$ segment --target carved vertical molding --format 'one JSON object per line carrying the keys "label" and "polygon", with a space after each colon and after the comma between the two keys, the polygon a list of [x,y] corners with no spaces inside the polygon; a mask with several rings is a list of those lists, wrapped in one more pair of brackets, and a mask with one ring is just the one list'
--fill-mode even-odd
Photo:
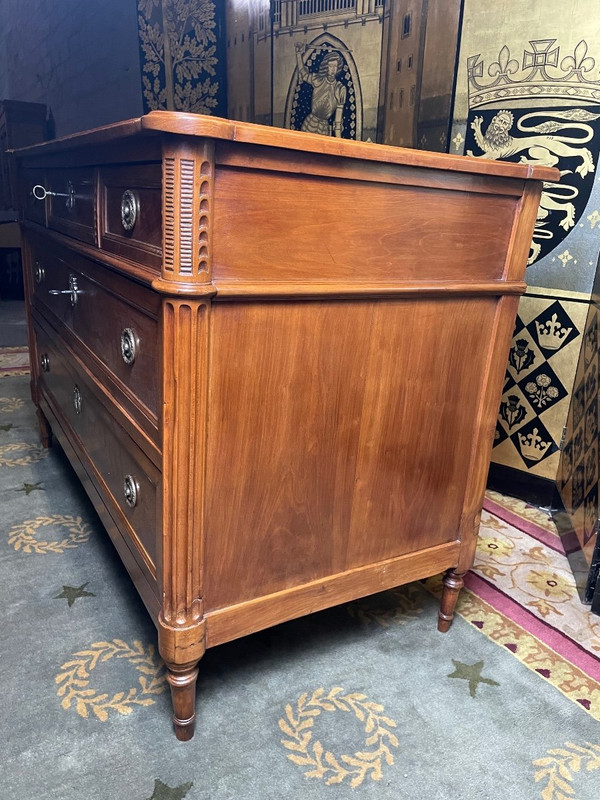
{"label": "carved vertical molding", "polygon": [[163,603],[159,623],[159,641],[161,654],[168,664],[189,664],[200,659],[205,649],[202,599],[206,422],[207,406],[207,368],[210,303],[205,300],[179,299],[168,297],[163,299],[162,314],[163,346],[162,426],[163,452],[162,531],[162,559],[161,578]]}
{"label": "carved vertical molding", "polygon": [[163,234],[164,250],[162,280],[170,284],[193,285],[210,283],[212,268],[211,258],[212,252],[212,217],[211,212],[214,172],[214,145],[212,141],[203,139],[181,140],[169,137],[165,143],[163,154],[163,193],[164,197],[163,218]]}

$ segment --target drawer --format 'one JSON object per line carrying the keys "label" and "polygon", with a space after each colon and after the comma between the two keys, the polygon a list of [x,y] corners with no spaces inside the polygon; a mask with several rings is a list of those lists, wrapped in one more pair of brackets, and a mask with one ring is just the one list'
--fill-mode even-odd
{"label": "drawer", "polygon": [[46,201],[38,199],[34,196],[33,189],[37,186],[45,186],[45,172],[42,168],[24,169],[20,174],[20,180],[19,189],[21,206],[23,210],[23,215],[25,219],[42,225],[46,225]]}
{"label": "drawer", "polygon": [[47,169],[45,187],[48,192],[48,227],[66,234],[82,241],[92,244],[96,244],[95,205],[95,170],[89,166],[82,168],[56,169]]}
{"label": "drawer", "polygon": [[69,435],[75,434],[81,446],[93,463],[97,472],[96,479],[105,502],[119,526],[146,556],[152,565],[156,565],[157,543],[156,527],[158,487],[160,483],[160,471],[134,443],[96,394],[99,389],[61,340],[59,334],[36,314],[33,325],[40,365],[40,383],[51,395],[55,402],[55,410],[61,422],[66,424]]}
{"label": "drawer", "polygon": [[104,250],[145,264],[160,269],[162,258],[162,222],[161,199],[162,171],[160,163],[106,167],[100,170],[101,223],[100,228],[100,247]]}
{"label": "drawer", "polygon": [[144,287],[83,257],[57,246],[52,246],[36,236],[33,248],[33,303],[46,317],[49,311],[78,338],[111,373],[125,390],[156,418],[158,410],[158,314],[161,301],[157,295]]}

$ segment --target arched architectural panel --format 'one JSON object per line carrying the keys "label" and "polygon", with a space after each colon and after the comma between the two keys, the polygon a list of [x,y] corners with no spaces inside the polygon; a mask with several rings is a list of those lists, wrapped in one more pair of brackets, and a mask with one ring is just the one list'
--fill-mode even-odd
{"label": "arched architectural panel", "polygon": [[[285,127],[297,130],[305,130],[331,135],[336,134],[336,119],[341,127],[339,131],[342,138],[362,140],[362,93],[358,71],[350,50],[341,40],[325,32],[306,44],[297,46],[297,60],[303,65],[302,72],[298,63],[293,73],[288,91],[285,112]],[[341,107],[341,115],[335,111]]]}

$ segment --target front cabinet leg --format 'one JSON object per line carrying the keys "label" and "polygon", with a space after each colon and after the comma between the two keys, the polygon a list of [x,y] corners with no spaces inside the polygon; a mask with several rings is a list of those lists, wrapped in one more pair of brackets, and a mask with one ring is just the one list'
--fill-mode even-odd
{"label": "front cabinet leg", "polygon": [[464,572],[456,572],[453,568],[447,571],[443,581],[443,590],[438,617],[438,630],[441,632],[447,632],[450,628],[459,594],[464,584],[463,577],[466,573]]}
{"label": "front cabinet leg", "polygon": [[188,741],[194,736],[195,722],[196,685],[198,673],[198,664],[205,652],[205,622],[201,617],[191,625],[178,627],[168,623],[161,612],[158,619],[159,651],[167,667],[167,680],[171,688],[173,711],[173,720],[176,736],[181,741]]}
{"label": "front cabinet leg", "polygon": [[198,662],[180,665],[167,662],[167,680],[170,685],[173,709],[173,722],[177,739],[181,741],[187,741],[193,738],[195,727],[196,682],[198,674]]}

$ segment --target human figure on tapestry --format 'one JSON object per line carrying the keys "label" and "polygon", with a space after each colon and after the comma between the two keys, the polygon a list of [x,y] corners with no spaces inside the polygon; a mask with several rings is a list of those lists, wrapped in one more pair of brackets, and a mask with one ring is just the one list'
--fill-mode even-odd
{"label": "human figure on tapestry", "polygon": [[343,60],[340,54],[334,50],[323,57],[317,71],[311,72],[304,63],[303,54],[308,47],[303,43],[297,43],[295,48],[299,79],[299,82],[306,82],[312,86],[312,94],[310,110],[300,126],[302,131],[314,133],[341,138],[343,129],[343,112],[347,94],[346,86],[338,79],[343,64]]}

